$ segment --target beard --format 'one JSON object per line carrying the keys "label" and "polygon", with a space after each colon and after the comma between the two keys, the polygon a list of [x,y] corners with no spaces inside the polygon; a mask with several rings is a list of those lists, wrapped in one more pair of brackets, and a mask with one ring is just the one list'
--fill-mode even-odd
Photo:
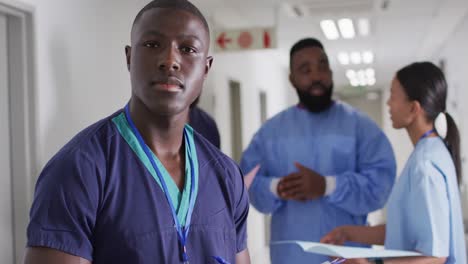
{"label": "beard", "polygon": [[296,88],[297,93],[301,104],[311,112],[321,112],[327,110],[331,106],[333,102],[332,100],[333,84],[327,87],[321,83],[314,83],[310,86],[319,86],[325,93],[319,96],[312,95],[308,92],[311,88],[305,90],[307,91],[300,90]]}

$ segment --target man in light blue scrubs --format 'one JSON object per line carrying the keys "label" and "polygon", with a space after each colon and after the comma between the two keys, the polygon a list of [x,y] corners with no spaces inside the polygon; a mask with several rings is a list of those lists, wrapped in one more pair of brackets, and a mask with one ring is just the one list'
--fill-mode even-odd
{"label": "man in light blue scrubs", "polygon": [[[381,130],[367,116],[343,102],[332,100],[332,73],[327,56],[322,45],[317,39],[302,39],[292,47],[290,54],[290,80],[299,95],[299,103],[283,111],[266,122],[255,135],[242,157],[241,168],[245,171],[249,171],[260,163],[261,167],[249,190],[251,201],[254,207],[261,212],[272,215],[271,234],[271,241],[298,240],[318,242],[323,235],[340,225],[365,225],[368,213],[383,207],[393,186],[395,177],[395,162],[393,152],[388,140]],[[329,259],[326,257],[303,252],[301,248],[294,244],[272,244],[270,250],[272,264],[295,263],[321,263]]]}
{"label": "man in light blue scrubs", "polygon": [[83,130],[59,151],[44,168],[38,180],[27,233],[28,238],[25,264],[95,264],[214,263],[250,263],[246,242],[246,227],[249,203],[241,172],[237,165],[203,137],[186,124],[190,106],[199,95],[212,62],[212,57],[208,56],[209,44],[209,30],[206,20],[197,8],[186,0],[155,0],[146,5],[135,18],[131,34],[131,46],[125,48],[132,89],[131,99],[126,107]]}

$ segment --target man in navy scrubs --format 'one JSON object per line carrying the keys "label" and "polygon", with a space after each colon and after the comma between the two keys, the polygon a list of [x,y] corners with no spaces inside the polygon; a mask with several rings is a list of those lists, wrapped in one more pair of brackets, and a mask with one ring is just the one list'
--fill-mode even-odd
{"label": "man in navy scrubs", "polygon": [[199,95],[204,81],[212,64],[212,57],[208,56],[209,44],[209,32],[206,20],[195,6],[184,0],[157,0],[151,2],[140,11],[134,22],[131,34],[131,46],[126,47],[126,57],[131,79],[132,91],[131,99],[125,108],[85,129],[77,135],[50,160],[38,179],[27,232],[28,240],[25,264],[118,263],[152,264],[160,263],[250,263],[246,242],[246,225],[249,203],[241,172],[236,164],[186,124],[190,106]]}
{"label": "man in navy scrubs", "polygon": [[206,138],[206,139],[216,147],[220,148],[220,137],[218,128],[214,119],[206,112],[198,106],[199,96],[190,107],[189,118],[188,122],[194,129],[196,131]]}

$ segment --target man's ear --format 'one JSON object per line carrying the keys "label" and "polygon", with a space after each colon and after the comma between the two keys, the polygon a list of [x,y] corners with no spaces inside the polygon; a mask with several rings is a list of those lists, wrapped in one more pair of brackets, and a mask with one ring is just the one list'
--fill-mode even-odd
{"label": "man's ear", "polygon": [[213,58],[212,56],[208,56],[206,59],[205,71],[204,76],[205,74],[204,78],[206,79],[208,73],[211,68],[213,62]]}
{"label": "man's ear", "polygon": [[294,81],[291,71],[289,74],[289,80],[293,88],[295,89]]}
{"label": "man's ear", "polygon": [[125,47],[125,51],[127,66],[127,68],[130,72],[130,68],[131,54],[131,46],[127,45]]}

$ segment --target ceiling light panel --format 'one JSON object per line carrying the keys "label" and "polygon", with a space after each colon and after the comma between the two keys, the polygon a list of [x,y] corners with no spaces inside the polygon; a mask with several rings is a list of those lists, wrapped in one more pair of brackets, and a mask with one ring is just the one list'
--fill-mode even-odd
{"label": "ceiling light panel", "polygon": [[344,52],[340,52],[338,55],[338,60],[341,65],[348,65],[350,63],[350,59],[348,53]]}
{"label": "ceiling light panel", "polygon": [[358,24],[357,28],[358,26],[359,35],[365,37],[369,35],[370,33],[370,26],[369,19],[365,18],[359,18],[357,24]]}
{"label": "ceiling light panel", "polygon": [[374,55],[372,51],[365,51],[362,53],[362,57],[363,63],[368,64],[372,64],[374,60]]}
{"label": "ceiling light panel", "polygon": [[338,19],[338,25],[341,35],[344,39],[351,39],[355,37],[355,31],[353,23],[354,22],[350,19],[348,18]]}
{"label": "ceiling light panel", "polygon": [[350,59],[351,63],[355,64],[358,65],[356,64],[361,64],[362,60],[360,52],[351,52],[350,55]]}
{"label": "ceiling light panel", "polygon": [[320,26],[326,38],[330,40],[335,40],[339,38],[339,33],[335,23],[333,20],[323,20],[320,22]]}

